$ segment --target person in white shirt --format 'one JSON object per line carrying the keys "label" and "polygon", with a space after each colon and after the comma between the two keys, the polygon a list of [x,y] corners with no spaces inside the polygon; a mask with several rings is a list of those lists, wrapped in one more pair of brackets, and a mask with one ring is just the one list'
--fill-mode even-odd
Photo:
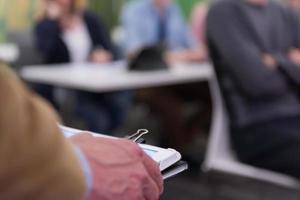
{"label": "person in white shirt", "polygon": [[[104,25],[95,14],[89,11],[76,0],[45,0],[45,10],[44,14],[35,27],[35,35],[36,45],[43,58],[45,64],[74,63],[82,63],[86,62],[101,63],[105,63],[110,62],[117,58],[117,53],[111,41],[108,33]],[[124,120],[131,101],[131,95],[126,92],[120,93],[112,93],[103,95],[85,92],[78,92],[77,107],[76,112],[84,121],[88,129],[95,132],[109,133],[119,126]],[[53,88],[49,86],[42,85],[37,87],[38,93],[50,101],[56,107],[58,107],[54,97]]]}

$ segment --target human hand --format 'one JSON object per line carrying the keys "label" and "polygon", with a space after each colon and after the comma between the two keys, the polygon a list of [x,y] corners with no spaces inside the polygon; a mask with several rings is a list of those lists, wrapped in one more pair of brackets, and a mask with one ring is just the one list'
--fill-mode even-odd
{"label": "human hand", "polygon": [[167,52],[165,55],[165,59],[169,64],[181,62],[202,62],[206,61],[208,57],[206,48],[199,48],[197,49],[185,50],[181,51],[171,52]]}
{"label": "human hand", "polygon": [[296,64],[299,64],[300,66],[300,49],[296,48],[292,48],[288,53],[288,56],[290,60]]}
{"label": "human hand", "polygon": [[181,62],[185,62],[187,59],[187,55],[185,51],[176,51],[174,52],[166,52],[164,56],[164,58],[168,64],[171,64]]}
{"label": "human hand", "polygon": [[157,200],[162,192],[163,190],[163,183],[158,164],[149,157],[134,143],[130,141],[118,139],[111,139],[94,137],[89,134],[81,134],[71,138],[72,142],[79,146],[86,156],[92,171],[93,177],[93,188],[90,197],[91,200],[103,199],[110,200]]}
{"label": "human hand", "polygon": [[96,63],[103,63],[108,62],[112,60],[112,54],[107,51],[101,49],[97,49],[92,52],[90,57],[90,61]]}
{"label": "human hand", "polygon": [[262,60],[265,65],[266,65],[268,69],[273,70],[277,69],[277,63],[273,56],[270,54],[266,53],[264,54],[263,55]]}

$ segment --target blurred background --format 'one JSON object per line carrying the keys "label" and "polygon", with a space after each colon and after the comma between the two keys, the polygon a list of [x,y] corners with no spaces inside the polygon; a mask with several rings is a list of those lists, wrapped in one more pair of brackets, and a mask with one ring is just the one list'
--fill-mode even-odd
{"label": "blurred background", "polygon": [[[148,144],[179,150],[190,166],[188,171],[167,181],[162,200],[198,200],[202,199],[223,200],[252,200],[299,199],[300,195],[298,181],[291,177],[242,163],[238,160],[230,145],[230,137],[227,132],[229,121],[224,109],[219,87],[216,80],[214,69],[208,54],[206,36],[206,20],[207,12],[212,2],[205,0],[174,0],[174,13],[170,15],[173,20],[170,27],[174,26],[174,40],[182,41],[182,46],[175,42],[175,48],[170,43],[163,48],[153,45],[155,41],[143,33],[134,40],[131,25],[141,26],[142,22],[135,19],[147,18],[148,12],[140,13],[135,16],[129,14],[135,12],[133,4],[139,0],[86,0],[84,9],[94,13],[101,21],[101,26],[92,23],[94,18],[90,16],[83,19],[87,24],[88,31],[97,32],[90,41],[95,51],[89,57],[89,62],[75,61],[73,53],[67,60],[60,60],[56,54],[64,54],[59,45],[50,51],[50,47],[54,42],[55,34],[64,32],[63,41],[69,49],[74,40],[65,39],[71,32],[58,30],[51,39],[49,26],[56,9],[50,10],[50,5],[41,0],[0,0],[0,59],[13,68],[30,87],[49,101],[60,114],[65,125],[86,130],[121,137],[131,134],[141,128],[147,128],[151,133],[145,138]],[[135,41],[145,39],[144,46],[137,51]],[[97,43],[97,35],[112,41],[107,44],[103,42]],[[145,20],[146,28],[150,33],[153,25],[151,20]],[[166,30],[161,33],[163,38],[167,37]],[[99,33],[97,28],[103,28],[103,32]],[[85,47],[86,43],[77,44]],[[149,65],[151,69],[144,68]],[[181,38],[180,33],[186,41]],[[45,20],[49,16],[49,21]]]}
{"label": "blurred background", "polygon": [[[13,31],[23,31],[32,27],[37,17],[40,12],[39,7],[42,1],[36,0],[31,0],[21,1],[15,0],[9,1],[5,0],[1,0],[1,42],[5,41],[7,33]],[[113,0],[108,2],[104,1],[90,0],[88,4],[91,9],[101,16],[106,25],[111,29],[118,25],[120,13],[123,5],[131,0]],[[201,1],[195,0],[183,1],[185,0],[177,0],[180,5],[181,6],[185,16],[189,17],[193,7],[196,3],[201,2],[206,3],[206,0]]]}

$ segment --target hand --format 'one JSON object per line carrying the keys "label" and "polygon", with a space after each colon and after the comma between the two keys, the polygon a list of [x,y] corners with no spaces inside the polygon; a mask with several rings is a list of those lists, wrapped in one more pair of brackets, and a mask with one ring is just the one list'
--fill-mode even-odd
{"label": "hand", "polygon": [[268,68],[271,70],[273,70],[277,69],[277,63],[273,56],[271,54],[265,53],[267,54],[263,54],[263,58],[262,59],[263,62],[267,67]]}
{"label": "hand", "polygon": [[202,62],[206,60],[207,60],[208,57],[206,48],[200,48],[198,49],[194,49],[181,51],[171,52],[167,52],[165,55],[165,60],[170,64],[178,62]]}
{"label": "hand", "polygon": [[112,60],[112,56],[111,53],[110,53],[106,51],[101,49],[97,49],[92,52],[90,57],[90,61],[96,63],[104,63],[108,62]]}
{"label": "hand", "polygon": [[175,51],[177,52],[166,52],[164,56],[165,59],[167,63],[172,64],[172,63],[185,62],[187,59],[187,55],[185,51],[177,51],[179,52]]}
{"label": "hand", "polygon": [[299,64],[300,66],[300,49],[294,48],[293,48],[288,52],[288,56],[290,60],[296,64]]}
{"label": "hand", "polygon": [[70,139],[79,146],[86,156],[91,168],[93,176],[93,190],[90,199],[93,200],[101,199],[112,200],[147,200],[157,200],[162,192],[163,190],[163,183],[158,164],[149,157],[133,142],[125,140],[100,138],[94,137],[89,134],[81,134]]}

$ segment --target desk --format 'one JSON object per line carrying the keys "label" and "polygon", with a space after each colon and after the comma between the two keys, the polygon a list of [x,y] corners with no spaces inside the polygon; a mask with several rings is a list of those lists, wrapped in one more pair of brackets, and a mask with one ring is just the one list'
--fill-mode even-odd
{"label": "desk", "polygon": [[45,65],[24,67],[20,72],[21,77],[25,80],[30,82],[47,84],[59,87],[82,90],[92,92],[108,92],[132,89],[137,89],[153,87],[188,83],[202,81],[208,81],[213,75],[213,71],[211,66],[209,63],[197,64],[176,64],[168,70],[164,70],[143,72],[136,72],[126,70],[127,63],[120,61],[107,64],[103,64],[99,65],[86,63],[82,64],[47,65]]}

